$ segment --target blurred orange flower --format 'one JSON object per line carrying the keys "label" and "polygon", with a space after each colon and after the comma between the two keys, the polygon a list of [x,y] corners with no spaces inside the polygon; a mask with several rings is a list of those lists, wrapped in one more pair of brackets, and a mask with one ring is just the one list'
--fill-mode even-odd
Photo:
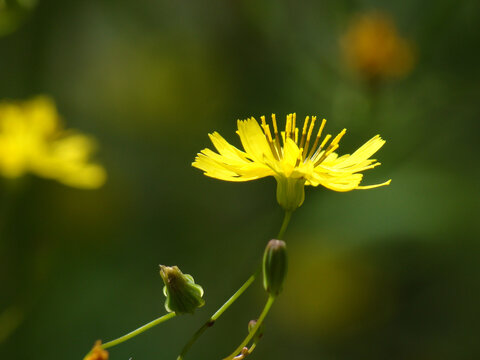
{"label": "blurred orange flower", "polygon": [[414,53],[411,43],[399,35],[393,19],[387,14],[379,12],[371,12],[355,16],[349,25],[347,30],[341,39],[341,46],[344,58],[349,67],[353,69],[369,80],[374,81],[386,78],[392,78],[405,76],[412,70],[414,63]]}

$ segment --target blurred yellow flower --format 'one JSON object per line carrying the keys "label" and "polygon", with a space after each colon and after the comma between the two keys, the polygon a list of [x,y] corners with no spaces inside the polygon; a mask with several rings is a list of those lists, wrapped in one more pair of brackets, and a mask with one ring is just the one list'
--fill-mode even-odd
{"label": "blurred yellow flower", "polygon": [[373,12],[355,16],[341,40],[341,44],[345,60],[349,66],[370,80],[378,80],[384,78],[400,77],[405,75],[412,70],[414,62],[414,56],[411,44],[405,39],[399,36],[395,24],[389,15],[378,12]]}
{"label": "blurred yellow flower", "polygon": [[197,155],[192,165],[204,171],[205,175],[225,181],[247,181],[272,176],[277,180],[277,200],[286,211],[293,211],[304,202],[304,185],[316,186],[321,185],[332,190],[344,192],[356,189],[368,189],[390,184],[390,180],[380,184],[365,186],[359,186],[363,176],[360,172],[381,164],[369,158],[386,143],[379,135],[373,137],[351,155],[338,156],[334,151],[339,147],[339,141],[345,133],[346,128],[331,140],[332,136],[328,134],[320,141],[326,120],[322,121],[316,136],[312,138],[316,117],[306,117],[301,134],[296,126],[296,114],[287,115],[285,130],[279,135],[275,115],[272,115],[273,135],[263,115],[261,119],[261,127],[253,117],[246,120],[238,120],[238,133],[245,152],[231,145],[219,134],[215,132],[209,136],[218,153],[206,148]]}
{"label": "blurred yellow flower", "polygon": [[59,117],[53,100],[47,97],[40,96],[24,102],[13,102],[7,101],[0,104],[0,174],[8,178],[16,178],[30,172],[42,177],[56,180],[62,183],[73,187],[90,189],[100,187],[106,181],[106,172],[101,165],[89,161],[89,157],[95,147],[95,141],[88,136],[71,131],[62,130],[59,123]]}
{"label": "blurred yellow flower", "polygon": [[91,351],[84,359],[85,360],[108,360],[109,358],[109,353],[105,350],[102,347],[101,342],[102,341],[98,340]]}

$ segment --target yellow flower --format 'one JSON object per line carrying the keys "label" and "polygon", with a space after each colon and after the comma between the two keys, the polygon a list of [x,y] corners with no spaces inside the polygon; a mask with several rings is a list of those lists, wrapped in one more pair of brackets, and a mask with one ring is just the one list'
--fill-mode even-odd
{"label": "yellow flower", "polygon": [[83,359],[86,360],[108,360],[109,358],[109,353],[105,350],[102,347],[101,340],[97,340],[91,352]]}
{"label": "yellow flower", "polygon": [[333,138],[329,133],[320,141],[327,120],[322,121],[315,138],[312,136],[317,117],[306,117],[301,134],[296,126],[296,114],[287,115],[285,131],[279,134],[274,113],[272,117],[273,135],[263,115],[261,119],[261,127],[253,117],[246,120],[238,120],[238,134],[245,151],[240,150],[230,144],[219,134],[215,132],[209,136],[218,153],[206,148],[199,153],[192,165],[204,171],[205,175],[225,181],[249,181],[273,175],[277,181],[277,200],[286,211],[293,211],[304,202],[304,185],[316,186],[321,185],[329,189],[342,192],[358,189],[368,189],[390,184],[390,180],[380,184],[365,186],[359,186],[363,175],[359,172],[381,165],[374,159],[368,159],[386,143],[379,135],[373,137],[351,155],[338,156],[334,151],[338,148],[339,141],[345,133],[346,128]]}
{"label": "yellow flower", "polygon": [[341,41],[342,48],[345,59],[348,65],[370,80],[377,80],[382,78],[399,77],[406,75],[412,69],[414,61],[414,56],[411,44],[406,40],[398,35],[397,30],[393,21],[388,15],[378,12],[372,12],[355,17],[349,26]]}
{"label": "yellow flower", "polygon": [[0,174],[8,178],[16,178],[30,172],[42,177],[56,180],[66,185],[81,188],[98,188],[106,181],[106,173],[103,167],[88,160],[95,147],[95,143],[92,138],[75,132],[62,130],[59,124],[59,117],[54,103],[49,97],[37,97],[25,102],[6,102],[0,103]]}

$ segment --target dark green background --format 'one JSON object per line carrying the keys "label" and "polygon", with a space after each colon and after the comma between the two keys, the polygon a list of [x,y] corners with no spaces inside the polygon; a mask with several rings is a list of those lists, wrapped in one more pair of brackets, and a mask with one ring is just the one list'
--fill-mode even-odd
{"label": "dark green background", "polygon": [[[111,350],[111,359],[174,359],[189,336],[254,271],[267,241],[277,233],[283,215],[275,200],[275,182],[272,178],[246,183],[228,183],[207,178],[190,166],[197,152],[210,144],[206,133],[216,130],[237,146],[236,119],[275,113],[279,119],[288,114],[326,116],[330,133],[348,127],[339,152],[350,152],[379,132],[388,142],[376,156],[384,164],[366,174],[365,184],[392,179],[391,187],[337,194],[322,188],[308,188],[305,203],[294,215],[285,238],[289,245],[290,271],[284,291],[267,319],[265,335],[251,359],[436,359],[474,359],[480,357],[479,174],[478,152],[480,80],[479,71],[480,7],[477,1],[241,1],[138,0],[134,1],[41,1],[29,11],[15,7],[19,27],[0,37],[0,99],[26,99],[39,93],[53,96],[67,126],[95,136],[101,146],[97,158],[106,168],[110,179],[103,188],[93,191],[77,190],[33,176],[1,184],[2,207],[7,208],[0,243],[0,310],[15,304],[26,313],[18,329],[0,343],[1,359],[81,359],[96,339],[111,340],[164,313],[159,264],[177,265],[205,288],[206,305],[193,316],[182,316]],[[401,34],[416,44],[417,62],[413,72],[403,79],[384,83],[374,101],[364,84],[342,64],[338,41],[353,14],[374,9],[391,13]],[[258,281],[196,344],[186,359],[218,359],[228,354],[246,334],[247,322],[258,315],[266,297]]]}

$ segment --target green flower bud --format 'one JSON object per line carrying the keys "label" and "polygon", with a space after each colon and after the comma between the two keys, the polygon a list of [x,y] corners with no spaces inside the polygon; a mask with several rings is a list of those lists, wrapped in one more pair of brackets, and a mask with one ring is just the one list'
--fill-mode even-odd
{"label": "green flower bud", "polygon": [[163,291],[165,296],[166,296],[165,307],[168,312],[175,312],[177,315],[187,313],[193,313],[195,309],[203,306],[205,302],[202,298],[204,292],[202,287],[194,282],[193,276],[187,274],[183,274],[177,266],[170,267],[162,265],[160,265],[160,274],[165,284]]}
{"label": "green flower bud", "polygon": [[274,296],[278,295],[282,291],[284,279],[285,279],[287,271],[287,255],[285,242],[280,240],[273,239],[268,242],[263,257],[263,284],[266,291],[270,294]]}
{"label": "green flower bud", "polygon": [[303,204],[305,196],[305,190],[304,192],[305,183],[305,179],[301,178],[296,178],[280,176],[275,176],[277,183],[277,201],[281,207],[285,210],[290,212],[295,210]]}

